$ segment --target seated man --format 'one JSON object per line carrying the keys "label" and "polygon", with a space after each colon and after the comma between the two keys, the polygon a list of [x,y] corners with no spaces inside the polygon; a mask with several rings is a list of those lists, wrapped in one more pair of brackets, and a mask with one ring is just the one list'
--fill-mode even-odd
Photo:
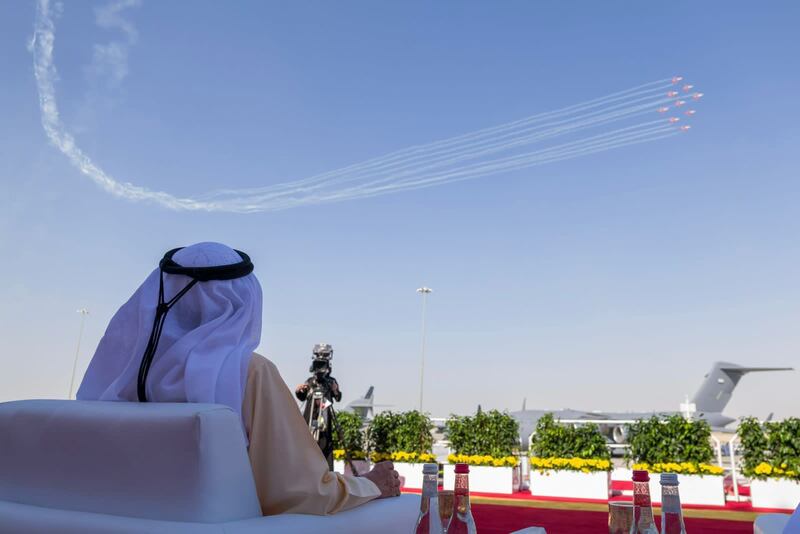
{"label": "seated man", "polygon": [[376,498],[399,495],[399,477],[390,462],[380,463],[362,478],[356,478],[329,472],[327,462],[309,432],[287,386],[273,363],[252,351],[259,343],[261,334],[262,292],[248,255],[216,243],[201,243],[168,252],[160,264],[112,318],[81,383],[77,398],[83,400],[217,403],[227,405],[241,415],[258,496],[264,515],[286,513],[331,514],[357,506]]}

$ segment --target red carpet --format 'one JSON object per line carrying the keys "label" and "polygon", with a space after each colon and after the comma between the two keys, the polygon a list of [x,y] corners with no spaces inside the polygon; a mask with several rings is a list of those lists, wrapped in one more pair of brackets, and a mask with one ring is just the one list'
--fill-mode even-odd
{"label": "red carpet", "polygon": [[[550,534],[608,533],[608,514],[603,512],[579,511],[482,504],[472,504],[473,514],[480,534],[505,534],[531,526],[541,526]],[[748,521],[731,521],[694,518],[685,518],[687,532],[694,534],[746,534],[752,534],[753,530],[752,523]]]}

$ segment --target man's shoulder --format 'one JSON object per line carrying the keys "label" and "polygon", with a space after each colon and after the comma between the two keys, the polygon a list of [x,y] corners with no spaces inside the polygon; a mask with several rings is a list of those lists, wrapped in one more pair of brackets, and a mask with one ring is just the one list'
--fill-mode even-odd
{"label": "man's shoulder", "polygon": [[270,373],[277,372],[277,368],[273,362],[267,358],[259,354],[254,352],[249,363],[248,373]]}

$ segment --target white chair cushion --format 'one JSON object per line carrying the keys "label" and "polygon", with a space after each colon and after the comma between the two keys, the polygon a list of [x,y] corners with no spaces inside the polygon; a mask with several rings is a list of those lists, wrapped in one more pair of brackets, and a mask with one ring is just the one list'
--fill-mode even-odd
{"label": "white chair cushion", "polygon": [[135,403],[84,401],[28,400],[0,403],[0,500],[40,507],[161,520],[216,523],[261,516],[240,419],[231,409],[222,406],[180,403]]}

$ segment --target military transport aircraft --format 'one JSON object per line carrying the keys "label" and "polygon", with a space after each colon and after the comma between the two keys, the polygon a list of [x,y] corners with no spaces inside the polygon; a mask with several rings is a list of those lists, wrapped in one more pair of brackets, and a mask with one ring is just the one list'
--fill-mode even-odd
{"label": "military transport aircraft", "polygon": [[691,401],[681,405],[681,412],[625,412],[619,413],[565,409],[561,410],[532,410],[526,409],[524,400],[522,410],[510,413],[518,421],[520,428],[520,437],[523,449],[527,449],[529,439],[535,428],[539,418],[548,413],[552,413],[556,419],[563,421],[592,421],[599,425],[602,433],[615,443],[625,443],[627,436],[626,428],[623,421],[637,420],[653,416],[664,417],[679,413],[707,421],[714,430],[721,430],[736,419],[722,413],[732,396],[733,391],[743,376],[748,373],[770,371],[792,371],[791,367],[747,367],[725,362],[715,362]]}

